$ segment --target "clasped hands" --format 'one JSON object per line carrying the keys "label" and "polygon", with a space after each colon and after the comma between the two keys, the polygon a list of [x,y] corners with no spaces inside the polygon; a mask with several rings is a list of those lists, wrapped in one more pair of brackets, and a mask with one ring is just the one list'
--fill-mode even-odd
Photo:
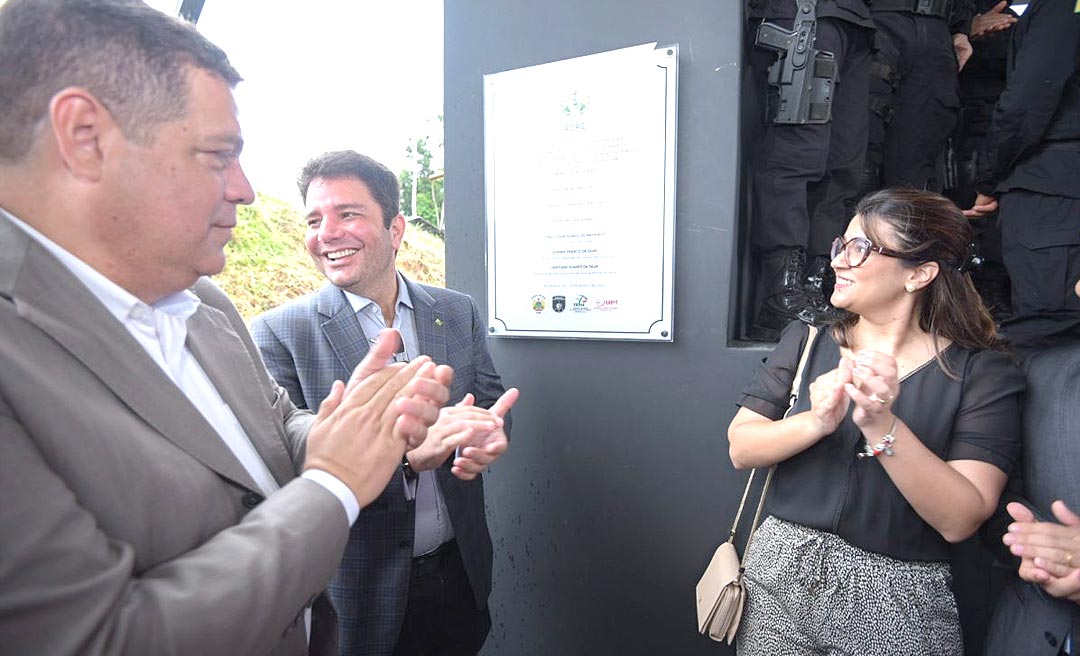
{"label": "clasped hands", "polygon": [[1080,518],[1060,499],[1052,504],[1051,509],[1058,522],[1040,522],[1031,511],[1021,503],[1013,502],[1007,504],[1006,509],[1015,521],[1001,540],[1009,547],[1012,554],[1021,558],[1018,574],[1024,580],[1040,586],[1050,595],[1080,604],[1080,526]]}
{"label": "clasped hands", "polygon": [[334,475],[349,487],[362,507],[368,505],[381,493],[400,464],[405,451],[420,446],[440,416],[440,409],[448,400],[453,371],[448,365],[437,365],[427,356],[420,356],[407,363],[387,364],[400,345],[400,336],[395,330],[387,329],[382,331],[362,362],[356,367],[347,383],[336,381],[320,408],[307,438],[304,469],[319,469]]}
{"label": "clasped hands", "polygon": [[811,414],[823,436],[834,432],[846,414],[850,404],[854,403],[853,420],[865,433],[879,432],[883,434],[889,429],[891,422],[891,409],[899,392],[899,384],[896,362],[892,357],[876,351],[865,350],[857,352],[854,358],[842,357],[836,368],[819,376],[810,386]]}

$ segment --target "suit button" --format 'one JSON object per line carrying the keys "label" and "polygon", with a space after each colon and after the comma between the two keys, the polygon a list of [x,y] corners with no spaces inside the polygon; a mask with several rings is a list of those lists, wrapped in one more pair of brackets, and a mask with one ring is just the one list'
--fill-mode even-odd
{"label": "suit button", "polygon": [[259,494],[254,492],[247,492],[242,499],[242,505],[248,509],[253,509],[263,501],[263,497]]}
{"label": "suit button", "polygon": [[1057,640],[1055,636],[1050,632],[1048,631],[1044,633],[1044,637],[1047,643],[1052,647],[1057,647]]}
{"label": "suit button", "polygon": [[408,540],[403,540],[399,541],[399,547],[403,549],[408,548],[412,546],[410,541]]}

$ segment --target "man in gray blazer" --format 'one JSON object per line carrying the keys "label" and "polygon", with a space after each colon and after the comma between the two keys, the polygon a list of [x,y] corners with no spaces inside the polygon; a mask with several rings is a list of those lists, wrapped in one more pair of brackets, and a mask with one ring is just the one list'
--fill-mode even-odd
{"label": "man in gray blazer", "polygon": [[218,655],[334,653],[336,626],[322,592],[342,555],[352,520],[385,486],[409,445],[422,442],[448,396],[449,370],[421,360],[405,365],[383,366],[396,345],[388,333],[346,385],[337,382],[317,417],[298,410],[265,370],[241,319],[225,295],[203,276],[220,272],[238,205],[252,202],[253,192],[237,161],[242,141],[230,88],[240,79],[222,52],[187,25],[131,0],[9,0],[0,10],[0,651],[6,654],[181,654]]}
{"label": "man in gray blazer", "polygon": [[518,391],[505,391],[487,350],[485,327],[472,300],[464,294],[414,283],[398,273],[394,262],[406,224],[399,210],[399,188],[396,176],[380,163],[352,151],[328,153],[309,162],[300,176],[300,191],[305,203],[306,248],[330,283],[321,290],[266,313],[253,321],[252,332],[269,370],[299,406],[316,409],[334,379],[349,371],[368,353],[369,339],[386,326],[401,331],[405,347],[398,359],[412,359],[423,353],[455,368],[450,407],[445,407],[424,444],[406,454],[402,467],[376,501],[364,509],[350,536],[345,557],[329,590],[339,615],[341,653],[351,656],[476,654],[491,629],[487,601],[491,586],[492,546],[486,523],[481,470],[507,449],[508,411]]}
{"label": "man in gray blazer", "polygon": [[[998,557],[1007,562],[1011,555],[1019,561],[1018,578],[1000,596],[987,639],[986,656],[1045,655],[1080,656],[1080,518],[1072,511],[1080,511],[1080,478],[1076,473],[1080,450],[1080,344],[1072,343],[1032,354],[1023,364],[1029,383],[1025,401],[1023,470],[1002,499],[1003,508],[982,528],[982,536],[990,546],[1003,547]],[[1074,290],[1080,295],[1080,281]]]}

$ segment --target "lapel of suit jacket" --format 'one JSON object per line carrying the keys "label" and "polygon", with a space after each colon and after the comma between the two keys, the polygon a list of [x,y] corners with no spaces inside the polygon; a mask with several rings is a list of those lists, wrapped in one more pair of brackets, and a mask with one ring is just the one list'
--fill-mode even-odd
{"label": "lapel of suit jacket", "polygon": [[[446,332],[447,319],[440,310],[436,301],[427,291],[403,276],[412,301],[415,327],[420,354],[429,355],[437,364],[448,364]],[[452,487],[450,468],[454,460],[453,453],[447,460],[434,471],[445,496]]]}
{"label": "lapel of suit jacket", "polygon": [[317,311],[323,319],[321,326],[323,333],[338,359],[342,370],[337,377],[347,380],[353,369],[369,352],[369,342],[360,325],[359,321],[342,291],[329,283],[320,290],[317,300]]}
{"label": "lapel of suit jacket", "polygon": [[448,364],[447,353],[446,332],[447,318],[443,316],[434,298],[424,289],[403,276],[413,304],[413,310],[416,333],[420,354],[430,355],[437,364]]}
{"label": "lapel of suit jacket", "polygon": [[95,374],[129,409],[176,446],[227,479],[252,490],[259,490],[252,478],[205,419],[131,335],[65,266],[19,228],[0,216],[0,242],[8,246],[0,257],[0,293],[10,294],[19,315],[48,334],[73,357]]}
{"label": "lapel of suit jacket", "polygon": [[187,344],[224,401],[228,404],[258,453],[271,472],[278,484],[283,486],[296,476],[296,469],[280,437],[279,430],[265,410],[268,401],[260,395],[259,373],[253,363],[250,354],[224,314],[202,303],[196,313],[189,318]]}

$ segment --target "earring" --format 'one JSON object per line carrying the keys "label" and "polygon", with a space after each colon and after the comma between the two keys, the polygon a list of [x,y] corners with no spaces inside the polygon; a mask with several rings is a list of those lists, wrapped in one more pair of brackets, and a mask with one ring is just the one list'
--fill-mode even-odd
{"label": "earring", "polygon": [[906,291],[910,293],[914,292],[916,288],[915,284],[913,283],[907,283],[905,286]]}

